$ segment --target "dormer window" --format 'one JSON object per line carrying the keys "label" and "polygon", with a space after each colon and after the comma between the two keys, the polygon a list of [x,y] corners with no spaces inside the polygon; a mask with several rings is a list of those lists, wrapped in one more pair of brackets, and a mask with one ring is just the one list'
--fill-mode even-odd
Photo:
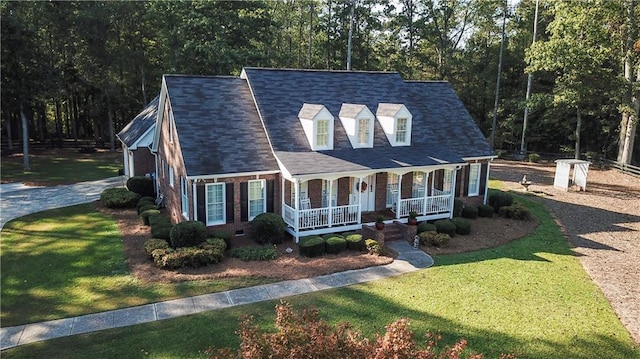
{"label": "dormer window", "polygon": [[343,104],[340,111],[339,116],[351,144],[353,148],[369,148],[373,147],[373,134],[374,124],[373,120],[374,116],[372,112],[364,105],[354,104]]}
{"label": "dormer window", "polygon": [[402,104],[381,103],[378,107],[376,114],[378,120],[386,135],[389,142],[392,146],[411,146],[412,115],[406,107]]}
{"label": "dormer window", "polygon": [[327,110],[325,106],[316,104],[304,104],[299,113],[298,117],[301,123],[310,146],[313,151],[326,150],[333,150],[334,116]]}

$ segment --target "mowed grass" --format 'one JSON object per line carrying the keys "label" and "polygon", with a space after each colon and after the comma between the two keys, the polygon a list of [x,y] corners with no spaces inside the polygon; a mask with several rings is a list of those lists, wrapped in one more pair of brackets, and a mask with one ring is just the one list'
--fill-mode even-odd
{"label": "mowed grass", "polygon": [[122,152],[101,151],[89,154],[83,154],[74,149],[52,149],[44,151],[39,151],[30,155],[30,171],[23,171],[23,158],[21,154],[9,156],[2,158],[2,170],[0,176],[1,182],[20,182],[35,185],[56,185],[69,184],[86,181],[97,180],[117,176],[118,169],[122,168]]}
{"label": "mowed grass", "polygon": [[171,284],[143,283],[130,274],[124,260],[122,238],[114,220],[95,211],[90,203],[53,210],[45,211],[8,222],[2,230],[0,245],[0,263],[2,270],[0,294],[2,299],[0,316],[2,327],[50,320],[115,309],[182,297],[227,290],[233,288],[263,284],[268,281],[256,278],[240,278],[221,281],[196,281]]}
{"label": "mowed grass", "polygon": [[[500,247],[471,253],[436,257],[436,265],[432,268],[369,283],[288,298],[296,309],[315,307],[319,309],[322,317],[332,323],[349,321],[368,338],[383,332],[386,325],[402,317],[409,318],[416,339],[420,342],[426,332],[442,332],[445,344],[451,344],[460,338],[467,338],[471,351],[484,353],[491,359],[505,352],[514,353],[523,358],[640,358],[640,352],[600,291],[587,276],[551,217],[541,205],[530,200],[520,198],[540,220],[541,224],[532,235]],[[4,358],[28,358],[37,357],[110,358],[203,358],[205,350],[211,345],[219,347],[237,347],[238,341],[234,333],[238,327],[238,319],[245,314],[252,315],[261,328],[272,330],[276,300],[168,320],[30,344],[2,352]]]}

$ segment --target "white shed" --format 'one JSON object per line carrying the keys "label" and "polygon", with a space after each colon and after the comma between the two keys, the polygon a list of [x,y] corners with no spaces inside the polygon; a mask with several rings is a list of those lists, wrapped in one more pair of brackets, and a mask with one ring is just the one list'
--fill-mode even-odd
{"label": "white shed", "polygon": [[582,160],[572,159],[559,159],[555,161],[556,165],[556,169],[554,181],[554,187],[567,191],[571,186],[575,185],[579,187],[581,191],[586,191],[587,179],[590,162]]}

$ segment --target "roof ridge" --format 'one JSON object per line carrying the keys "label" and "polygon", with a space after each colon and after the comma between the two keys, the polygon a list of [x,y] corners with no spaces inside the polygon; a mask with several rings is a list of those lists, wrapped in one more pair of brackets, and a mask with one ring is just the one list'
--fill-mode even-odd
{"label": "roof ridge", "polygon": [[163,77],[175,77],[196,78],[223,78],[236,79],[240,79],[240,77],[239,76],[227,75],[199,75],[179,74],[163,74]]}
{"label": "roof ridge", "polygon": [[308,72],[331,73],[358,73],[363,74],[361,73],[378,74],[395,74],[393,75],[400,74],[396,71],[383,71],[361,70],[351,70],[329,69],[307,69],[285,68],[277,68],[255,67],[245,67],[242,69],[258,70],[275,71]]}

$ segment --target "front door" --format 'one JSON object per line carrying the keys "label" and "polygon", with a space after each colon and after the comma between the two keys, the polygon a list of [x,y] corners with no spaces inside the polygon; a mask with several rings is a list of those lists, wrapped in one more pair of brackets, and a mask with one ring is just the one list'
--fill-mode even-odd
{"label": "front door", "polygon": [[[375,211],[375,175],[371,175],[363,178],[362,183],[357,186],[360,192],[361,204],[361,211],[366,212]],[[355,181],[356,185],[359,182]]]}

